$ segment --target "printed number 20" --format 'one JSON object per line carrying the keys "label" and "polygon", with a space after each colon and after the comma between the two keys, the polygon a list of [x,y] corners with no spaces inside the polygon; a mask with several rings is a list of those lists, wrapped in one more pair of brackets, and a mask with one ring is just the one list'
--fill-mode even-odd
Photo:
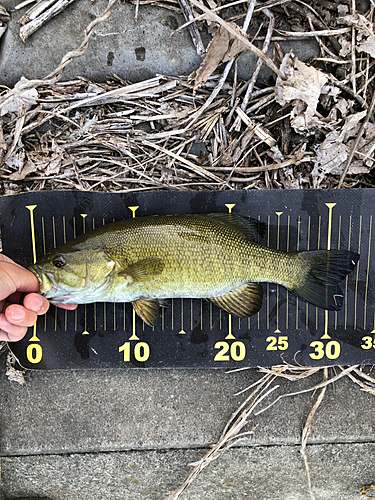
{"label": "printed number 20", "polygon": [[[246,353],[246,347],[244,343],[239,341],[233,342],[230,346],[228,342],[220,341],[215,344],[214,347],[216,349],[221,349],[214,358],[214,361],[229,361],[231,357],[235,361],[241,361],[245,359]],[[230,354],[227,354],[229,350]]]}

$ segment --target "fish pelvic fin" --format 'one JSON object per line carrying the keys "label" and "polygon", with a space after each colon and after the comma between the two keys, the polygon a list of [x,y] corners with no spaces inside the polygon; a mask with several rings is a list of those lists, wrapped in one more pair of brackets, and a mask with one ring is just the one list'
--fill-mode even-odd
{"label": "fish pelvic fin", "polygon": [[291,290],[297,295],[303,299],[314,305],[325,309],[338,311],[342,307],[343,301],[343,294],[339,284],[355,267],[359,259],[359,254],[351,251],[331,250],[327,251],[314,251],[298,252],[298,257],[304,260],[308,265],[304,279]]}
{"label": "fish pelvic fin", "polygon": [[133,307],[137,315],[147,324],[151,327],[155,325],[159,316],[159,307],[166,307],[167,302],[161,300],[155,299],[139,299],[132,302]]}
{"label": "fish pelvic fin", "polygon": [[124,276],[130,276],[134,282],[141,282],[148,281],[155,276],[160,274],[163,270],[165,265],[163,260],[157,257],[150,257],[136,262],[131,264],[124,269],[119,271],[117,275]]}
{"label": "fish pelvic fin", "polygon": [[263,294],[263,289],[261,285],[254,283],[248,283],[233,291],[221,296],[209,298],[214,304],[231,314],[241,317],[249,317],[257,313],[261,309]]}

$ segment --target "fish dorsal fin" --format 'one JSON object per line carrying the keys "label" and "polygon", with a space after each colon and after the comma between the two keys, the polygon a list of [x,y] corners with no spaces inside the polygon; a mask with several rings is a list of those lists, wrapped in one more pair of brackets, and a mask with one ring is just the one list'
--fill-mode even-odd
{"label": "fish dorsal fin", "polygon": [[131,264],[124,269],[121,269],[118,274],[121,276],[130,276],[134,282],[148,281],[154,277],[160,274],[163,270],[165,265],[163,260],[159,258],[155,257],[150,257]]}
{"label": "fish dorsal fin", "polygon": [[231,314],[241,317],[249,317],[257,313],[260,309],[262,304],[263,290],[261,285],[254,283],[249,283],[241,287],[224,295],[208,299],[216,305]]}
{"label": "fish dorsal fin", "polygon": [[245,239],[253,242],[256,241],[256,237],[258,234],[261,238],[265,233],[265,224],[255,219],[240,216],[229,213],[212,213],[203,215],[200,217],[206,218],[214,222],[222,224],[235,230],[239,233],[243,235]]}
{"label": "fish dorsal fin", "polygon": [[167,304],[163,301],[155,299],[139,299],[131,303],[136,313],[144,322],[150,326],[154,326],[159,316],[159,308]]}

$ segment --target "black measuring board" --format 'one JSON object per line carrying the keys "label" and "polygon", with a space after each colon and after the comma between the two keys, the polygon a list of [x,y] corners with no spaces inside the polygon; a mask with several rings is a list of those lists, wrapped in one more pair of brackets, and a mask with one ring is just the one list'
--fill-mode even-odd
{"label": "black measuring board", "polygon": [[175,191],[117,194],[68,191],[35,192],[0,198],[0,217],[3,251],[21,265],[28,266],[47,252],[99,225],[135,216],[177,214],[231,212],[259,220],[266,225],[266,232],[259,243],[285,251],[328,249],[349,249],[360,253],[359,263],[342,285],[344,304],[339,312],[328,312],[305,302],[279,285],[264,284],[263,305],[259,313],[248,319],[231,316],[208,301],[199,299],[173,299],[167,308],[162,310],[157,324],[154,328],[147,326],[135,315],[131,304],[103,303],[80,305],[76,311],[66,311],[52,306],[45,316],[40,317],[35,328],[30,328],[24,340],[9,345],[22,366],[31,369],[55,369],[125,367],[167,368],[171,367],[228,368],[270,366],[286,362],[307,366],[375,364],[375,337],[374,268],[373,216],[375,209],[375,190],[369,189],[347,190],[280,190],[207,192]]}

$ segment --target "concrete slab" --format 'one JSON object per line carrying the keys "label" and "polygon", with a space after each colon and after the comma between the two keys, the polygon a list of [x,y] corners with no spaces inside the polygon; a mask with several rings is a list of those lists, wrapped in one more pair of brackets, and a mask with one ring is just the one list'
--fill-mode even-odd
{"label": "concrete slab", "polygon": [[[80,76],[96,81],[104,81],[106,77],[116,74],[122,78],[136,82],[160,74],[176,76],[189,74],[200,66],[201,59],[197,54],[187,29],[171,37],[171,33],[184,22],[183,16],[167,9],[146,5],[140,5],[138,21],[134,20],[135,6],[125,3],[117,3],[114,8],[111,17],[98,27],[90,42],[87,54],[75,60],[66,68],[62,80],[74,79]],[[62,58],[68,51],[76,49],[83,39],[85,27],[105,10],[107,4],[106,0],[82,0],[72,3],[60,14],[35,33],[24,43],[19,36],[19,21],[26,9],[15,11],[16,0],[6,1],[6,8],[11,14],[11,20],[7,31],[0,41],[0,84],[12,86],[23,76],[31,79],[45,77],[58,66]],[[304,61],[319,54],[319,47],[314,39],[281,43],[283,52],[293,49],[300,59]],[[239,58],[238,73],[240,78],[247,79],[252,75],[256,59],[251,52],[247,51]],[[272,71],[263,66],[260,78],[265,81],[272,75]],[[202,33],[203,40],[206,46],[211,38],[208,34]],[[271,46],[269,54],[274,50]]]}
{"label": "concrete slab", "polygon": [[[202,457],[202,450],[172,450],[174,451],[126,452],[104,454],[32,456],[26,457],[11,457],[2,459],[2,485],[6,500],[13,500],[23,497],[54,500],[70,500],[74,498],[85,500],[104,498],[108,500],[166,500],[169,492],[179,486],[189,472],[188,463]],[[304,463],[298,447],[271,447],[230,449],[220,459],[210,464],[197,478],[182,496],[180,500],[267,500],[271,498],[287,500],[306,500],[309,495]],[[375,444],[342,444],[338,445],[309,445],[308,452],[312,486],[318,500],[359,500],[360,496],[360,487],[374,483],[373,457],[375,452]]]}
{"label": "concrete slab", "polygon": [[[7,381],[1,367],[0,388],[0,455],[38,454],[115,451],[124,450],[191,448],[208,446],[216,441],[227,421],[245,397],[233,394],[248,386],[260,377],[256,370],[227,374],[221,370],[96,370],[48,372],[31,372],[25,388]],[[375,441],[375,398],[363,392],[349,380],[340,380],[328,391],[321,407],[315,416],[310,443],[342,443]],[[311,392],[303,395],[285,398],[270,410],[252,419],[250,426],[256,432],[243,444],[260,445],[299,445],[302,428],[312,405]],[[296,383],[280,382],[280,393],[299,390],[321,381],[316,377]]]}

